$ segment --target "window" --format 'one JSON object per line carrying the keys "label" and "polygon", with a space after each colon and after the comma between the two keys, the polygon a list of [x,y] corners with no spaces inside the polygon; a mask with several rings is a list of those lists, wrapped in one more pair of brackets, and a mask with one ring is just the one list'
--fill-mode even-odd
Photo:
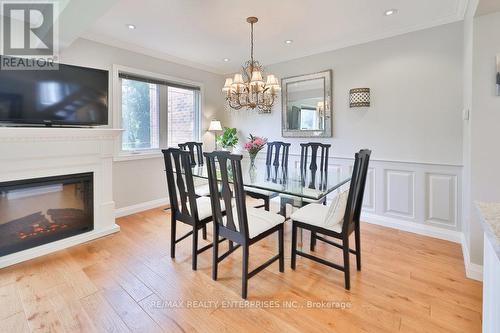
{"label": "window", "polygon": [[195,133],[199,133],[197,120],[198,114],[194,111],[199,109],[198,103],[199,97],[199,91],[192,90],[173,87],[168,87],[168,142],[169,146],[176,146],[180,143],[199,140]]}
{"label": "window", "polygon": [[160,112],[159,101],[159,85],[134,80],[122,79],[122,124],[124,131],[122,135],[122,150],[129,150],[158,149],[160,140],[159,131],[159,116]]}
{"label": "window", "polygon": [[175,147],[182,142],[199,140],[200,134],[200,88],[176,83],[160,79],[148,78],[119,72],[121,91],[121,126],[124,130],[122,137],[121,150],[125,153],[135,153],[143,151],[156,151],[167,146]]}

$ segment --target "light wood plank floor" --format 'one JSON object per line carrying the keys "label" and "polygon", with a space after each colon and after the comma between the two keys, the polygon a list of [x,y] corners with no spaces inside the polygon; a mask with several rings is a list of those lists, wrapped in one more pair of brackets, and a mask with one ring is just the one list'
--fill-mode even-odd
{"label": "light wood plank floor", "polygon": [[[481,328],[481,283],[465,278],[461,247],[457,244],[368,224],[362,224],[362,272],[355,271],[355,257],[351,257],[352,266],[351,291],[344,290],[342,273],[299,257],[296,272],[289,269],[290,225],[287,225],[285,273],[278,273],[277,262],[250,280],[248,302],[242,302],[240,296],[241,255],[239,250],[220,264],[219,281],[211,281],[211,251],[200,254],[197,272],[191,271],[190,238],[180,243],[175,261],[169,258],[169,214],[159,209],[155,209],[119,219],[120,233],[20,264],[0,270],[0,332],[129,332],[352,332],[479,332]],[[250,270],[277,252],[277,235],[250,248]],[[341,261],[340,251],[319,242],[316,250],[318,254]],[[180,226],[179,234],[189,229]],[[308,235],[304,232],[304,242],[308,242]]]}

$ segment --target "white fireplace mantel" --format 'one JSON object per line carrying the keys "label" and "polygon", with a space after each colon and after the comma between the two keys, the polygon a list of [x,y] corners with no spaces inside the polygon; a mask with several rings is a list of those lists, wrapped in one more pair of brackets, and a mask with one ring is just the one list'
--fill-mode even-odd
{"label": "white fireplace mantel", "polygon": [[115,224],[114,204],[112,191],[114,139],[123,131],[119,129],[103,128],[52,128],[0,127],[0,182],[90,172],[94,173],[94,230],[89,232],[12,254],[0,257],[0,268],[4,267],[94,239],[119,231],[119,226]]}

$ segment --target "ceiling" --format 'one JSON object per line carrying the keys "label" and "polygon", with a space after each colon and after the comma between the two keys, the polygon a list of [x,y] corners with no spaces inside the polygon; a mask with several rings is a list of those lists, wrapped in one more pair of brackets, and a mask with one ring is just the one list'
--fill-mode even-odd
{"label": "ceiling", "polygon": [[[250,28],[246,21],[246,16],[257,16],[259,20],[255,27],[255,58],[266,65],[418,30],[452,22],[462,20],[468,0],[283,0],[255,0],[249,1],[225,0],[119,0],[83,34],[85,38],[171,60],[218,73],[227,73],[237,70],[242,63],[249,59],[249,40]],[[398,10],[397,15],[385,16],[384,11],[393,8]],[[138,28],[129,31],[126,24],[134,24]],[[294,41],[288,45],[283,42],[289,39]],[[224,62],[223,58],[230,58],[230,62]]]}

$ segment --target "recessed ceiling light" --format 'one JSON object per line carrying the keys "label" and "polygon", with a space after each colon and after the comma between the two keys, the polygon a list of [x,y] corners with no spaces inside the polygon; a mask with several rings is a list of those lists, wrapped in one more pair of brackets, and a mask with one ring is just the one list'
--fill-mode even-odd
{"label": "recessed ceiling light", "polygon": [[231,60],[228,58],[224,58],[223,60],[224,62],[228,62]]}
{"label": "recessed ceiling light", "polygon": [[137,29],[136,28],[136,26],[132,24],[128,24],[126,25],[128,29],[133,30]]}
{"label": "recessed ceiling light", "polygon": [[395,14],[399,11],[396,9],[389,9],[385,11],[384,14],[386,16],[390,16]]}
{"label": "recessed ceiling light", "polygon": [[293,42],[293,40],[285,40],[285,44],[292,44]]}

